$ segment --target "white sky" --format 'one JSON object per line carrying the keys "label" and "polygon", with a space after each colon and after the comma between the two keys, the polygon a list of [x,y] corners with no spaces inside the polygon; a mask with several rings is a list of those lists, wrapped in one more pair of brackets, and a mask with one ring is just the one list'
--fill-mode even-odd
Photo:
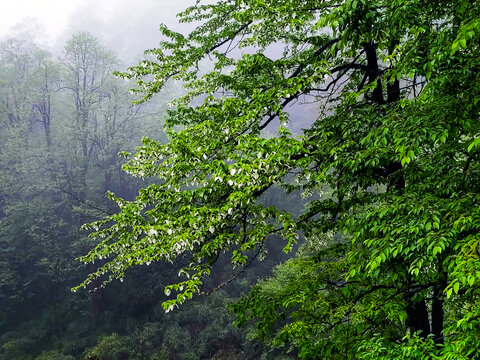
{"label": "white sky", "polygon": [[144,50],[156,46],[160,37],[159,24],[164,23],[178,31],[189,28],[178,24],[175,16],[178,12],[195,3],[195,0],[0,0],[0,40],[11,33],[12,29],[15,25],[22,24],[21,29],[30,28],[31,20],[35,17],[45,32],[36,38],[37,42],[45,48],[55,52],[62,48],[68,38],[75,32],[86,31],[93,34],[108,48],[115,51],[124,60],[130,61]]}
{"label": "white sky", "polygon": [[84,0],[0,0],[0,37],[6,35],[13,26],[21,22],[26,18],[37,18],[44,27],[50,39],[54,38],[64,30],[70,17],[76,8],[86,1]]}

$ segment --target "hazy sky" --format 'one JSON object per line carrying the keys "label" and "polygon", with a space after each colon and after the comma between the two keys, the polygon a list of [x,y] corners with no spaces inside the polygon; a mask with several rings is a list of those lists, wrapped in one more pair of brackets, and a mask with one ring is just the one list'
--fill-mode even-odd
{"label": "hazy sky", "polygon": [[[57,35],[65,29],[69,17],[78,6],[85,1],[81,0],[7,0],[0,1],[0,34],[4,35],[8,33],[11,27],[12,27],[26,18],[37,18],[44,26],[49,36],[53,37]],[[110,0],[106,2],[111,2]]]}
{"label": "hazy sky", "polygon": [[96,35],[104,45],[119,53],[121,57],[130,60],[137,56],[139,52],[147,48],[157,46],[159,38],[158,25],[164,22],[178,30],[175,15],[188,5],[194,4],[196,0],[54,0],[0,0],[0,38],[6,36],[16,24],[23,23],[23,27],[33,22],[31,18],[36,18],[45,30],[45,36],[39,38],[40,43],[53,48],[61,48],[71,34],[81,31],[88,31]]}

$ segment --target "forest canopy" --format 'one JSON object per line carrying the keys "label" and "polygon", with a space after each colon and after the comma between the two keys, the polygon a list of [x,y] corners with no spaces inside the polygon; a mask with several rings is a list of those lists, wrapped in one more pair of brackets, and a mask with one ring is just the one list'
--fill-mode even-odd
{"label": "forest canopy", "polygon": [[[142,188],[133,202],[109,193],[109,197],[119,205],[118,212],[86,226],[99,244],[81,259],[88,264],[100,259],[100,265],[80,287],[124,278],[126,269],[162,260],[181,263],[180,280],[167,286],[164,292],[172,298],[163,304],[168,312],[204,289],[204,280],[222,252],[230,255],[232,265],[242,271],[254,258],[266,256],[265,241],[273,235],[284,240],[284,251],[291,251],[300,235],[305,238],[295,257],[276,268],[272,278],[259,282],[248,295],[234,305],[239,324],[252,323],[256,335],[274,347],[291,346],[300,358],[417,359],[423,358],[464,359],[480,357],[479,248],[480,210],[479,206],[480,84],[480,4],[475,1],[378,0],[226,0],[192,6],[179,15],[180,22],[199,24],[187,36],[161,26],[163,38],[158,48],[146,51],[149,57],[119,76],[136,80],[136,89],[148,101],[172,79],[183,83],[187,93],[172,102],[165,118],[169,139],[165,145],[147,137],[123,169],[135,177],[157,179],[152,185]],[[300,191],[305,199],[300,215],[258,200],[274,186],[289,192]],[[319,108],[314,123],[296,119],[297,125],[291,123],[291,111],[300,111],[302,103],[313,103]],[[303,128],[301,135],[291,132],[292,125]]]}

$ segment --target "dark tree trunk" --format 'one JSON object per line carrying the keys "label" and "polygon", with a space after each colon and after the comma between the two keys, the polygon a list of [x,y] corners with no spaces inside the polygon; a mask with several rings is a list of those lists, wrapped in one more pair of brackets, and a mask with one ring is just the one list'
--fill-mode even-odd
{"label": "dark tree trunk", "polygon": [[[400,98],[400,85],[399,81],[396,79],[392,82],[387,82],[387,102],[390,103],[397,102]],[[394,40],[390,46],[389,49],[389,55],[392,55],[398,42],[398,41]]]}
{"label": "dark tree trunk", "polygon": [[406,308],[407,316],[406,325],[410,328],[412,332],[416,332],[420,331],[420,337],[425,338],[430,334],[430,324],[428,316],[428,312],[425,300],[422,300],[418,302],[410,301]]}
{"label": "dark tree trunk", "polygon": [[396,80],[392,83],[388,83],[387,86],[387,99],[388,103],[390,103],[398,101],[400,97],[400,91],[399,82],[400,81]]}
{"label": "dark tree trunk", "polygon": [[372,101],[380,105],[384,103],[383,93],[381,80],[379,76],[380,74],[378,63],[378,59],[376,51],[376,45],[372,43],[363,44],[365,51],[367,59],[367,69],[366,74],[370,83],[377,82],[376,86],[372,93],[371,98]]}

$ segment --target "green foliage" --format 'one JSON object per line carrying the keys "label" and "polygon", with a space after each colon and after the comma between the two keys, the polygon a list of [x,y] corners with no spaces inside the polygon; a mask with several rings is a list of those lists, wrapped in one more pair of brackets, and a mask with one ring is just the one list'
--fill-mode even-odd
{"label": "green foliage", "polygon": [[43,354],[35,358],[35,360],[72,360],[76,359],[72,356],[70,355],[65,355],[60,353],[56,351],[48,351],[50,352],[41,353]]}
{"label": "green foliage", "polygon": [[[373,350],[382,358],[478,358],[480,265],[479,258],[479,135],[480,91],[479,2],[463,0],[423,1],[299,0],[226,0],[208,4],[199,3],[180,14],[180,22],[201,22],[188,36],[160,27],[165,39],[158,48],[147,52],[153,57],[119,75],[137,81],[137,89],[147,101],[171,79],[182,80],[188,93],[171,102],[166,118],[169,141],[165,145],[147,137],[123,169],[138,178],[155,177],[157,182],[140,190],[132,202],[110,193],[108,197],[119,205],[119,212],[85,226],[99,245],[81,259],[88,264],[101,259],[101,266],[78,287],[102,286],[115,279],[122,279],[129,268],[162,260],[182,263],[179,282],[166,286],[165,295],[176,295],[163,304],[167,313],[204,289],[204,282],[221,253],[230,253],[232,266],[244,270],[264,249],[267,238],[274,234],[283,239],[284,250],[289,253],[302,230],[308,244],[296,258],[277,268],[273,278],[259,283],[248,296],[233,306],[241,324],[253,323],[256,335],[275,347],[293,348],[300,358],[368,358]],[[303,192],[306,205],[300,216],[277,206],[264,204],[258,199],[272,186]],[[319,117],[296,136],[289,129],[289,104],[310,98],[319,105]],[[206,58],[214,60],[209,72],[199,71]],[[264,136],[266,129],[277,132],[273,137]],[[236,58],[230,50],[238,48],[242,55]]]}
{"label": "green foliage", "polygon": [[115,360],[123,358],[128,358],[132,355],[132,343],[128,337],[121,337],[116,334],[112,334],[112,335],[99,338],[98,344],[92,349],[87,352],[85,356],[85,360]]}

